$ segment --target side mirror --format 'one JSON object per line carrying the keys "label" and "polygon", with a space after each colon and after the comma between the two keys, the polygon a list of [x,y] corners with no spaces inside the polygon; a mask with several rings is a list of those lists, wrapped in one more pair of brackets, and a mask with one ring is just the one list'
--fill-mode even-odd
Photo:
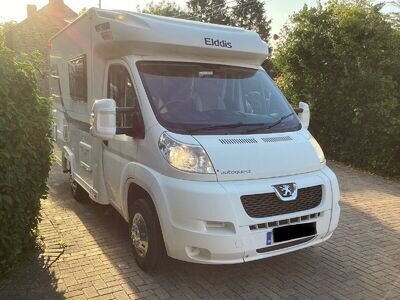
{"label": "side mirror", "polygon": [[299,102],[299,107],[295,109],[296,113],[297,113],[300,120],[303,125],[306,129],[309,127],[310,119],[310,111],[309,106],[307,103],[303,102]]}
{"label": "side mirror", "polygon": [[91,121],[90,133],[94,136],[106,141],[112,139],[116,134],[116,102],[112,99],[103,99],[95,101],[92,108]]}

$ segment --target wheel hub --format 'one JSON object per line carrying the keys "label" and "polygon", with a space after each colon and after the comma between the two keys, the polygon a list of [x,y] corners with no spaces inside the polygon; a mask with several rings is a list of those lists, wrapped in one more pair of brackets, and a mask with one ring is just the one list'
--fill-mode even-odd
{"label": "wheel hub", "polygon": [[148,249],[148,236],[147,227],[145,221],[143,217],[140,213],[135,213],[135,214],[132,221],[131,233],[131,237],[132,243],[135,249],[137,254],[141,257],[145,257],[147,253]]}

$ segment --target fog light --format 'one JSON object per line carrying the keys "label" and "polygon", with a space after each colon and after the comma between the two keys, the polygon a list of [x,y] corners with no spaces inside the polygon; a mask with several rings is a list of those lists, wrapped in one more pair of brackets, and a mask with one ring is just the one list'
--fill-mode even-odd
{"label": "fog light", "polygon": [[211,254],[209,250],[203,248],[195,247],[186,247],[185,249],[188,256],[194,259],[205,260],[210,260],[211,258]]}

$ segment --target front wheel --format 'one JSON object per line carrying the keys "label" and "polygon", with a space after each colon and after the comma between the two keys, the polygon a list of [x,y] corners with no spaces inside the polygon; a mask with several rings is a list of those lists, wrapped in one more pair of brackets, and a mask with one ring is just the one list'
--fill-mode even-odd
{"label": "front wheel", "polygon": [[165,253],[162,234],[157,214],[147,200],[143,199],[137,199],[133,205],[130,215],[130,235],[132,250],[136,261],[140,268],[148,272],[154,271],[160,266]]}

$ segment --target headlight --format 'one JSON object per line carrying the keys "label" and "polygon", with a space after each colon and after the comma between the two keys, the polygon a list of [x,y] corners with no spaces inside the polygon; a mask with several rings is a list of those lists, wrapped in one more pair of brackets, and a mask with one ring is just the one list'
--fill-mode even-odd
{"label": "headlight", "polygon": [[184,171],[196,173],[210,174],[214,174],[215,172],[210,160],[207,154],[201,146],[197,145],[191,145],[182,143],[173,139],[165,132],[160,136],[159,143],[159,148],[162,155],[171,165],[177,169]]}
{"label": "headlight", "polygon": [[312,137],[311,136],[310,141],[321,163],[325,163],[326,162],[323,151],[318,142]]}

